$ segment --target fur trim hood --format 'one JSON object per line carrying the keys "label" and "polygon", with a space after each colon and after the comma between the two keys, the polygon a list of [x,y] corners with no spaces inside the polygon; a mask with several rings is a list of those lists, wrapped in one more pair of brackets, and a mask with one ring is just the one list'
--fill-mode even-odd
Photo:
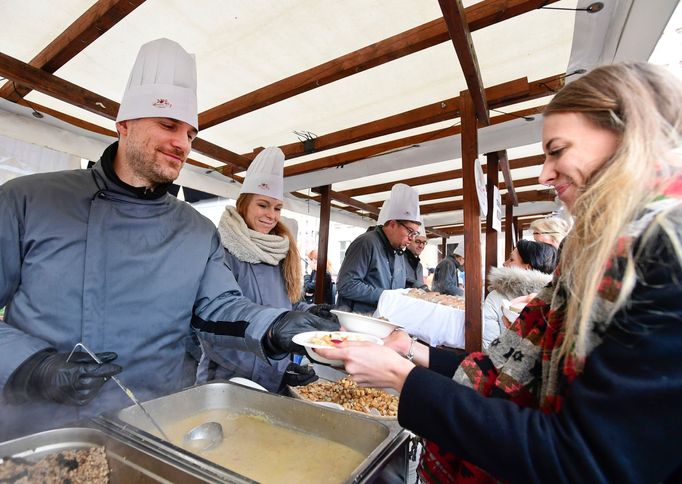
{"label": "fur trim hood", "polygon": [[491,291],[495,290],[504,295],[506,298],[511,299],[524,295],[537,292],[548,284],[552,279],[552,275],[536,270],[528,270],[515,267],[497,267],[491,269],[489,275],[489,284],[488,289]]}

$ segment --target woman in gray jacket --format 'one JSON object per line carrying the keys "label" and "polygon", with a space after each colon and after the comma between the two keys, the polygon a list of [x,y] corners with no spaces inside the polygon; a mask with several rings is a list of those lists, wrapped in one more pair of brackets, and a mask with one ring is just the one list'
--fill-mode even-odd
{"label": "woman in gray jacket", "polygon": [[537,292],[551,281],[551,275],[555,268],[558,261],[557,250],[550,244],[521,239],[502,267],[491,268],[489,275],[489,293],[485,300],[483,309],[484,317],[482,336],[482,346],[485,351],[489,344],[498,337],[504,327],[502,308],[503,301]]}
{"label": "woman in gray jacket", "polygon": [[[300,311],[308,311],[327,319],[336,319],[329,311],[329,306],[321,305],[315,306],[302,302],[302,272],[299,253],[295,238],[280,219],[283,202],[283,171],[284,155],[279,148],[272,147],[260,152],[249,167],[235,207],[226,207],[219,224],[218,229],[225,252],[225,262],[234,275],[244,296],[261,305]],[[279,359],[270,358],[266,361],[248,352],[220,347],[207,338],[203,338],[199,334],[203,352],[197,375],[197,382],[236,377],[250,378],[270,391],[278,391],[285,385],[305,384],[317,378],[313,370],[293,364],[285,354]]]}

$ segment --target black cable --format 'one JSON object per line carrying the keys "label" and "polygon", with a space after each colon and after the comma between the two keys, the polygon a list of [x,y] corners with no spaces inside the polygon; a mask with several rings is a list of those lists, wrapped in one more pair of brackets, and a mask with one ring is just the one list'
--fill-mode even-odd
{"label": "black cable", "polygon": [[532,116],[524,116],[518,115],[514,113],[505,112],[500,110],[494,109],[490,109],[490,111],[492,111],[506,115],[526,120],[527,121],[533,121],[535,118]]}

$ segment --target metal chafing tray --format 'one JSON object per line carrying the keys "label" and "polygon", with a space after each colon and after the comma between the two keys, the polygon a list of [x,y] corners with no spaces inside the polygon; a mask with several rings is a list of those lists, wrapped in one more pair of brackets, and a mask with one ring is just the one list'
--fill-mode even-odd
{"label": "metal chafing tray", "polygon": [[[371,418],[322,407],[284,396],[268,393],[227,382],[213,382],[190,388],[180,392],[146,402],[145,407],[163,427],[208,410],[227,409],[233,412],[267,416],[274,423],[315,436],[349,446],[365,456],[361,464],[347,477],[346,482],[370,482],[394,454],[405,451],[408,434],[395,422],[381,422]],[[247,478],[176,446],[156,436],[154,429],[138,408],[129,407],[118,412],[112,412],[96,418],[95,422],[106,431],[153,449],[182,466],[198,468],[214,482],[253,482]]]}
{"label": "metal chafing tray", "polygon": [[206,482],[206,478],[202,478],[200,470],[190,468],[143,448],[137,446],[93,428],[73,427],[46,431],[11,440],[0,444],[0,458],[17,457],[36,462],[47,455],[69,450],[76,450],[104,445],[110,470],[110,484],[125,484],[133,482],[142,484],[178,482],[189,483]]}

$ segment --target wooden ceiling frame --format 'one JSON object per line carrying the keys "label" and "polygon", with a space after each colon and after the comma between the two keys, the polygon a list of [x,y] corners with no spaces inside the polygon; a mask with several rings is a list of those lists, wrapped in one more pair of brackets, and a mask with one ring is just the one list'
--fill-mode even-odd
{"label": "wooden ceiling frame", "polygon": [[[29,62],[30,65],[49,73],[55,72],[142,4],[146,0],[99,0],[87,10]],[[6,98],[16,102],[27,95],[33,89],[23,85],[12,85],[11,81],[4,84],[0,89],[0,97]]]}
{"label": "wooden ceiling frame", "polygon": [[511,202],[513,206],[518,206],[518,200],[515,191],[513,180],[511,173],[511,169],[508,158],[507,151],[503,150],[497,152],[498,158],[498,163],[501,171],[502,171],[505,182],[505,186],[507,187],[507,195]]}
{"label": "wooden ceiling frame", "polygon": [[452,42],[455,49],[460,66],[464,75],[468,91],[473,103],[476,116],[477,123],[486,126],[490,124],[488,105],[477,58],[464,8],[460,0],[438,0]]}
{"label": "wooden ceiling frame", "polygon": [[[458,96],[383,118],[322,135],[314,139],[314,153],[398,132],[460,117],[460,100]],[[486,88],[486,95],[489,101],[490,110],[551,95],[564,86],[565,72],[557,75],[530,82],[525,77]],[[309,154],[302,142],[297,142],[278,146],[284,153],[286,158],[290,159]],[[243,157],[252,159],[257,155],[253,153],[243,153]]]}
{"label": "wooden ceiling frame", "polygon": [[[439,18],[393,36],[258,89],[209,109],[199,114],[200,129],[205,129],[237,117],[355,74],[445,42],[450,38],[447,27],[443,18]],[[470,31],[475,31],[534,10],[559,0],[486,0],[473,5],[465,10],[466,21]]]}
{"label": "wooden ceiling frame", "polygon": [[[333,168],[343,166],[375,156],[387,153],[394,150],[400,150],[429,141],[456,135],[461,133],[461,126],[457,125],[410,136],[344,152],[284,167],[284,176],[294,176],[312,172],[327,168]],[[501,114],[491,118],[491,125],[498,124],[516,119],[538,115],[543,112],[546,105],[542,105],[509,113]]]}
{"label": "wooden ceiling frame", "polygon": [[[390,191],[393,185],[397,183],[403,183],[413,187],[421,185],[461,178],[462,176],[462,169],[458,169],[421,176],[397,180],[384,183],[340,191],[340,193],[353,197],[373,194]],[[510,165],[511,169],[523,168],[540,165],[544,162],[544,155],[535,155],[516,159],[510,161]],[[483,164],[482,168],[485,174],[487,171],[487,164]]]}

